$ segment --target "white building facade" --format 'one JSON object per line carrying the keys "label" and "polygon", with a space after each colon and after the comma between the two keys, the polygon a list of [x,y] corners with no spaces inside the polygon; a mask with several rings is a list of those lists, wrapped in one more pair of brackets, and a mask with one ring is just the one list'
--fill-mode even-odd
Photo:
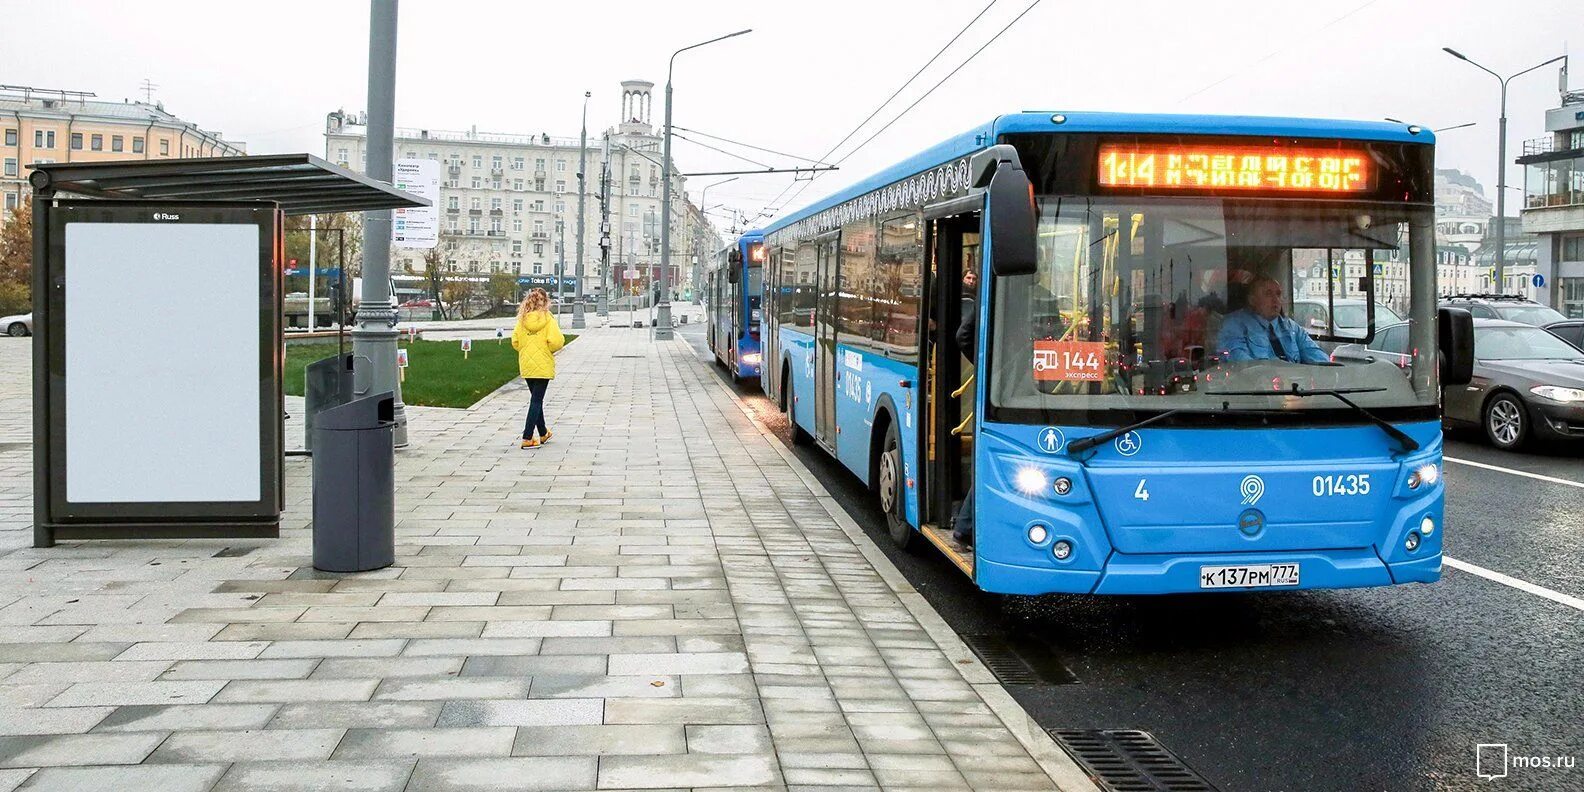
{"label": "white building facade", "polygon": [[[442,181],[439,206],[441,264],[449,271],[484,274],[502,272],[520,276],[521,283],[550,286],[559,270],[570,294],[576,268],[580,153],[588,170],[584,182],[583,293],[591,297],[601,289],[601,173],[609,173],[610,270],[605,282],[612,285],[612,297],[645,291],[659,275],[661,202],[666,191],[673,197],[671,279],[677,299],[689,296],[694,239],[718,246],[718,235],[710,227],[695,228],[704,218],[685,198],[685,181],[674,164],[671,190],[661,190],[661,138],[650,121],[652,82],[622,82],[622,122],[600,134],[590,134],[584,151],[577,137],[406,128],[396,129],[395,158],[439,161]],[[357,171],[366,170],[366,119],[336,110],[326,117],[325,159]],[[393,248],[393,274],[423,274],[425,251]]]}

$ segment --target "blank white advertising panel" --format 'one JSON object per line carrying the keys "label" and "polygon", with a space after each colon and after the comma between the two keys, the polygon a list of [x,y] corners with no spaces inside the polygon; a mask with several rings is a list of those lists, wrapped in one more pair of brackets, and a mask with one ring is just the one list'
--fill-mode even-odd
{"label": "blank white advertising panel", "polygon": [[212,502],[255,501],[261,499],[260,332],[260,226],[250,224],[72,223],[65,224],[65,474],[66,500],[75,503]]}

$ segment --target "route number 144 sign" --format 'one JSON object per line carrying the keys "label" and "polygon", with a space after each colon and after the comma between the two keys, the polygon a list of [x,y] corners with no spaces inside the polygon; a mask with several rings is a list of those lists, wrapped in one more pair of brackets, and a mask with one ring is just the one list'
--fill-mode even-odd
{"label": "route number 144 sign", "polygon": [[1102,381],[1105,356],[1105,342],[1071,341],[1035,341],[1033,351],[1033,376],[1036,381]]}

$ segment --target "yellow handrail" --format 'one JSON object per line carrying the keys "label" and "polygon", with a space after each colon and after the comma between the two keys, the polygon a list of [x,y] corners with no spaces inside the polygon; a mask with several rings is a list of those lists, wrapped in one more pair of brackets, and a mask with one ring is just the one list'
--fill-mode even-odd
{"label": "yellow handrail", "polygon": [[952,436],[972,436],[967,431],[968,427],[973,423],[974,415],[971,411],[961,424],[951,430]]}
{"label": "yellow handrail", "polygon": [[976,375],[971,374],[965,382],[955,391],[951,393],[951,398],[960,398],[972,385]]}

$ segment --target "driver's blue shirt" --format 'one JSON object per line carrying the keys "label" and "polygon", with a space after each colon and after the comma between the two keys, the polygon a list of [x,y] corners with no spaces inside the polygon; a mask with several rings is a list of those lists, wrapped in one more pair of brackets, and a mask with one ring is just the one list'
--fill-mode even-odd
{"label": "driver's blue shirt", "polygon": [[1328,362],[1330,358],[1297,323],[1284,316],[1278,316],[1271,320],[1266,320],[1253,311],[1245,308],[1228,315],[1225,319],[1217,340],[1217,348],[1225,358],[1232,361],[1251,360],[1276,360],[1281,358],[1269,341],[1273,332],[1288,360],[1309,364]]}

